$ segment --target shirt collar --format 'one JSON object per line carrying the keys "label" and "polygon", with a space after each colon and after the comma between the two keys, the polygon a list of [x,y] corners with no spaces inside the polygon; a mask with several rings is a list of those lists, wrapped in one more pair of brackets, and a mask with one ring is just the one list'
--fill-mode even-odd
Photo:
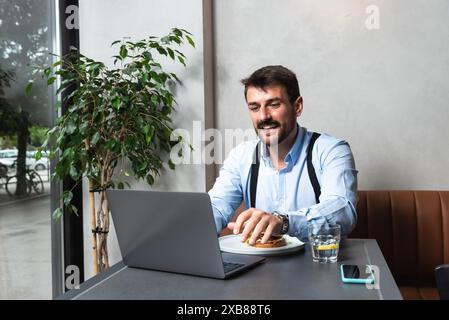
{"label": "shirt collar", "polygon": [[293,166],[299,158],[302,147],[304,134],[304,129],[302,128],[297,124],[297,133],[294,144],[293,145],[289,151],[284,159],[285,162],[290,162]]}
{"label": "shirt collar", "polygon": [[[302,147],[304,135],[305,130],[297,124],[297,132],[296,136],[295,141],[291,148],[287,154],[284,159],[285,162],[288,163],[288,167],[292,165],[295,165],[300,155],[300,154]],[[268,147],[264,144],[262,143],[263,147],[262,149],[261,156],[262,160],[267,164],[271,164],[271,160],[269,156],[269,152]]]}

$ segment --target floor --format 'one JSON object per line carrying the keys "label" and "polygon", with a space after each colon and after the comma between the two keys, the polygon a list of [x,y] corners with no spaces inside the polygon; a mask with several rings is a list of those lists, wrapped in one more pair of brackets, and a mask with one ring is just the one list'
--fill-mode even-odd
{"label": "floor", "polygon": [[50,216],[50,195],[35,198],[7,204],[0,204],[0,299],[52,299],[51,265],[51,239]]}

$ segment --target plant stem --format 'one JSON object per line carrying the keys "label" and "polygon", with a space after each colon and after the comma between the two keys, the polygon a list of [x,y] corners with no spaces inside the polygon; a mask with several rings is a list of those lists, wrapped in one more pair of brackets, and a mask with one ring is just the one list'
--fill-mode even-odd
{"label": "plant stem", "polygon": [[[90,177],[89,180],[89,200],[91,212],[91,216],[92,240],[92,249],[93,261],[94,275],[98,274],[99,270],[98,266],[99,266],[97,247],[97,237],[95,232],[93,232],[97,230],[97,228],[95,216],[95,199],[93,191],[94,185],[93,181]],[[89,150],[90,146],[90,142],[88,137],[85,141],[86,149]]]}

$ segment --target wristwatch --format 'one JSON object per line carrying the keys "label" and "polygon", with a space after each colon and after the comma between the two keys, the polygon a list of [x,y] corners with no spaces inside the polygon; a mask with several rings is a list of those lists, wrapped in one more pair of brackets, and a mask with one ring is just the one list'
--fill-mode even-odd
{"label": "wristwatch", "polygon": [[283,214],[275,211],[275,212],[271,213],[275,216],[279,217],[282,221],[282,225],[281,229],[280,234],[283,235],[287,233],[289,228],[289,219],[288,215]]}

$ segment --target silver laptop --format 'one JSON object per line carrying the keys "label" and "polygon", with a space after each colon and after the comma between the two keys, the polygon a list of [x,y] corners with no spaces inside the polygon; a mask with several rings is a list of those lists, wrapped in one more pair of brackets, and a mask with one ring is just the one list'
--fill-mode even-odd
{"label": "silver laptop", "polygon": [[224,279],[232,276],[264,261],[264,257],[222,253],[220,251],[210,199],[208,193],[170,192],[121,190],[108,190],[107,192],[112,216],[120,248],[124,263],[130,267],[141,268]]}

